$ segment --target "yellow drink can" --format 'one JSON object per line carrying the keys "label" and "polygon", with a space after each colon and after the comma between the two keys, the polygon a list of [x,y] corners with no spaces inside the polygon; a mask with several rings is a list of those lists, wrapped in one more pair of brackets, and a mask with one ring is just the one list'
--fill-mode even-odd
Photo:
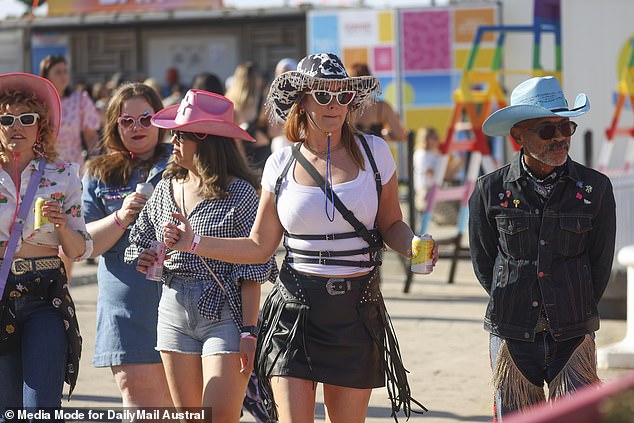
{"label": "yellow drink can", "polygon": [[49,219],[42,214],[42,207],[46,201],[49,201],[50,199],[41,196],[36,198],[34,212],[34,230],[44,233],[49,233],[54,231],[54,224],[49,221]]}
{"label": "yellow drink can", "polygon": [[413,273],[428,274],[433,271],[433,259],[432,259],[434,243],[432,236],[428,234],[425,234],[419,237],[415,236],[412,240],[412,247],[411,270]]}

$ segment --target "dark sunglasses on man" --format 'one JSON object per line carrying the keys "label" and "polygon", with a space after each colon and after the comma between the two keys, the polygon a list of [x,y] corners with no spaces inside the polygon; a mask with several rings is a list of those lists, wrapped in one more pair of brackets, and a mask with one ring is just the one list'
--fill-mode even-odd
{"label": "dark sunglasses on man", "polygon": [[557,130],[558,130],[561,135],[565,137],[569,137],[574,134],[578,125],[572,121],[565,121],[558,123],[549,123],[537,126],[538,127],[524,127],[527,129],[538,134],[542,140],[549,140],[554,138]]}

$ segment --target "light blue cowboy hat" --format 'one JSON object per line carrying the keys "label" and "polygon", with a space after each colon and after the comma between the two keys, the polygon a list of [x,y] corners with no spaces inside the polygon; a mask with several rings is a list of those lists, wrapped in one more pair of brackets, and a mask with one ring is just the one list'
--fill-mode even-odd
{"label": "light blue cowboy hat", "polygon": [[484,133],[490,136],[508,136],[512,127],[521,121],[538,118],[553,117],[575,117],[586,113],[590,108],[589,100],[585,94],[581,93],[577,95],[573,109],[569,108],[558,79],[552,76],[532,78],[521,83],[511,92],[510,105],[494,112],[485,121],[482,128]]}

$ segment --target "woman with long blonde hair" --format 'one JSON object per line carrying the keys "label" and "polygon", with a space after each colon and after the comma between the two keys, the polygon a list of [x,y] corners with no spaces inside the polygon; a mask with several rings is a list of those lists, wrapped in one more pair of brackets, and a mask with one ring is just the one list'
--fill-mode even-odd
{"label": "woman with long blonde hair", "polygon": [[265,162],[271,152],[269,139],[267,133],[267,120],[262,108],[263,100],[264,81],[257,68],[253,62],[247,62],[237,65],[225,96],[234,103],[235,111],[235,122],[255,139],[255,143],[246,143],[240,140],[236,140],[239,150],[244,154],[251,166],[262,171]]}

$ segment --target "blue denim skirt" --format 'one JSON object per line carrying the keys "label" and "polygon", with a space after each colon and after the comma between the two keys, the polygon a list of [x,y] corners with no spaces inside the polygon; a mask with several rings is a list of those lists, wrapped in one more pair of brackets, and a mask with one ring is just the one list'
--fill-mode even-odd
{"label": "blue denim skirt", "polygon": [[161,363],[160,354],[155,350],[156,342],[158,307],[162,286],[160,282],[147,280],[144,275],[136,270],[133,265],[124,264],[117,254],[105,254],[99,262],[98,275],[97,323],[94,355],[92,363],[96,367],[106,367],[130,364],[150,364]]}

